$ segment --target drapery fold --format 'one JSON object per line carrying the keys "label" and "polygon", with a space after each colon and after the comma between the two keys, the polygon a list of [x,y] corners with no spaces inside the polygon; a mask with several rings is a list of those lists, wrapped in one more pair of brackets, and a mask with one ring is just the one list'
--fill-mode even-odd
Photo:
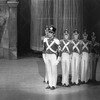
{"label": "drapery fold", "polygon": [[42,49],[41,36],[44,35],[44,30],[46,25],[51,25],[51,24],[55,26],[57,29],[56,33],[56,37],[59,39],[63,38],[63,31],[67,28],[72,36],[72,33],[74,29],[78,29],[81,33],[82,32],[83,24],[83,19],[82,12],[83,14],[82,8],[83,10],[82,5],[83,5],[82,0],[31,0],[31,39],[30,43],[31,49],[39,51],[43,50]]}

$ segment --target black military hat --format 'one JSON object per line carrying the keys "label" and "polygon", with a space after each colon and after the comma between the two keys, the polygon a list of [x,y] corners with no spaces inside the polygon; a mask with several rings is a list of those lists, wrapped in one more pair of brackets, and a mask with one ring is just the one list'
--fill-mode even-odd
{"label": "black military hat", "polygon": [[[68,29],[65,29],[64,31],[64,35],[68,35],[69,34]],[[66,34],[66,32],[67,32],[67,33]]]}
{"label": "black military hat", "polygon": [[86,31],[85,29],[82,35],[84,36],[82,37],[86,36],[87,38],[88,34],[87,35]]}
{"label": "black military hat", "polygon": [[79,32],[76,28],[73,32],[73,35],[79,35]]}
{"label": "black military hat", "polygon": [[49,32],[50,32],[55,34],[56,30],[56,28],[52,25],[50,25],[49,28]]}

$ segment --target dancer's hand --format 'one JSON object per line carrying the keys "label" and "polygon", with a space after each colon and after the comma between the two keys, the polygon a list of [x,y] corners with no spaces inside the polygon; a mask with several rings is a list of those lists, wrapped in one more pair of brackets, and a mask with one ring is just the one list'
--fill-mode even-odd
{"label": "dancer's hand", "polygon": [[58,56],[57,60],[56,61],[56,65],[58,65],[59,61],[60,63],[61,57]]}

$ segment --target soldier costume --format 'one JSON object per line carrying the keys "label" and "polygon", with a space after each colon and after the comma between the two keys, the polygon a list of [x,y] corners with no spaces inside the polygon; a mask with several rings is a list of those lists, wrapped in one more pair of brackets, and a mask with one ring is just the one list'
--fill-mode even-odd
{"label": "soldier costume", "polygon": [[62,85],[66,87],[67,87],[71,86],[69,84],[69,78],[70,64],[70,58],[71,50],[69,49],[71,49],[70,45],[69,34],[67,28],[64,33],[64,40],[63,38],[60,42],[61,52],[61,60],[62,64],[61,62],[62,66]]}
{"label": "soldier costume", "polygon": [[49,38],[45,41],[46,49],[46,63],[48,75],[49,83],[47,87],[45,88],[47,89],[51,89],[52,90],[56,89],[57,79],[57,65],[59,62],[60,58],[59,54],[57,58],[57,50],[59,52],[60,41],[56,38],[54,37],[56,30],[57,29],[53,26],[50,26],[49,31],[49,35],[48,36]]}
{"label": "soldier costume", "polygon": [[79,35],[79,32],[76,30],[74,30],[73,34],[73,38],[75,38],[71,41],[72,47],[72,59],[71,63],[72,61],[71,67],[71,71],[72,75],[71,73],[72,79],[71,77],[72,86],[74,84],[79,85],[79,69],[80,61],[81,47],[80,40],[78,39]]}
{"label": "soldier costume", "polygon": [[90,43],[87,39],[88,35],[86,32],[86,30],[83,34],[83,38],[81,42],[82,42],[82,53],[81,57],[82,55],[81,62],[81,83],[87,83],[89,76],[88,72],[89,66],[89,57],[90,47]]}
{"label": "soldier costume", "polygon": [[95,41],[96,37],[94,32],[93,31],[91,38],[92,38],[91,45],[90,58],[91,56],[90,63],[90,81],[95,82],[96,82],[96,70],[99,56],[100,48],[100,44]]}

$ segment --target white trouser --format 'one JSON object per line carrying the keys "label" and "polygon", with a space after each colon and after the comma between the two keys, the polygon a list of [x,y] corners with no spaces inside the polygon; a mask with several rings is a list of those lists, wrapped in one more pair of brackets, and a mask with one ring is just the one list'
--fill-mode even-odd
{"label": "white trouser", "polygon": [[96,71],[98,59],[96,56],[96,54],[92,53],[90,53],[90,58],[91,56],[90,61],[90,67],[89,65],[90,69],[89,67],[90,76],[89,79],[94,80],[96,80]]}
{"label": "white trouser", "polygon": [[56,61],[57,63],[57,58],[55,54],[46,54],[46,63],[48,75],[49,82],[49,86],[52,87],[52,86],[56,87],[57,79],[57,65]]}
{"label": "white trouser", "polygon": [[87,82],[88,80],[88,76],[89,78],[88,74],[89,75],[88,72],[89,65],[88,67],[89,63],[89,54],[86,52],[82,52],[81,67],[81,79],[82,83],[83,81]]}
{"label": "white trouser", "polygon": [[70,62],[70,55],[67,53],[62,53],[61,63],[62,61],[61,65],[62,63],[62,84],[66,83],[64,84],[69,85],[69,76]]}
{"label": "white trouser", "polygon": [[45,65],[45,75],[44,80],[47,84],[48,78],[47,70],[46,61],[46,54],[44,53],[43,52],[42,57],[43,58]]}
{"label": "white trouser", "polygon": [[78,84],[79,76],[79,72],[80,58],[80,54],[73,52],[72,57],[72,64],[71,69],[72,77],[71,82],[74,83],[74,81],[77,85]]}

